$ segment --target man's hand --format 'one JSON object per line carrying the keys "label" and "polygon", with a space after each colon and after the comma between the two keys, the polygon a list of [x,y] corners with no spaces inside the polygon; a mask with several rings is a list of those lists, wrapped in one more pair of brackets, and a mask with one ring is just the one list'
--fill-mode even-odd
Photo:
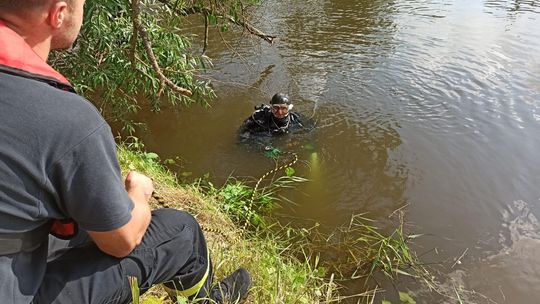
{"label": "man's hand", "polygon": [[148,203],[154,189],[152,180],[148,177],[137,172],[132,171],[127,176],[125,182],[125,187],[128,195],[134,203],[134,207],[131,213],[131,220],[123,226],[117,229],[105,232],[95,232],[89,231],[89,234],[100,249],[107,254],[117,257],[125,257],[141,242],[151,220],[151,212]]}
{"label": "man's hand", "polygon": [[135,203],[135,200],[142,202],[148,202],[154,190],[153,182],[150,178],[144,175],[134,171],[130,171],[125,180],[125,187],[130,197]]}

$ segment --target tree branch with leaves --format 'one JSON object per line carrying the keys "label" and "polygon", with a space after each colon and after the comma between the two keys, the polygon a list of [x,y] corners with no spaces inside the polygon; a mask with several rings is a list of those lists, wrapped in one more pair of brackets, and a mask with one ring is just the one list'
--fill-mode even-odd
{"label": "tree branch with leaves", "polygon": [[145,29],[141,24],[140,19],[140,0],[132,0],[131,9],[132,18],[133,24],[133,37],[132,46],[133,48],[132,53],[135,58],[136,52],[137,37],[140,36],[143,41],[143,44],[155,73],[156,73],[160,81],[160,88],[157,94],[158,98],[163,91],[165,85],[166,85],[179,94],[190,97],[193,93],[190,90],[180,87],[164,75],[154,54],[150,40],[147,33]]}
{"label": "tree branch with leaves", "polygon": [[194,1],[172,0],[103,0],[86,2],[84,25],[74,48],[68,52],[55,52],[51,58],[51,64],[70,79],[77,91],[92,101],[109,121],[121,122],[127,132],[134,132],[137,123],[129,117],[143,107],[159,111],[163,101],[168,101],[173,105],[198,103],[206,106],[215,96],[210,81],[201,79],[196,76],[212,65],[210,59],[203,54],[193,54],[190,42],[183,27],[186,16],[194,14],[203,15],[205,22],[205,51],[208,43],[208,27],[212,25],[219,26],[219,21],[233,24],[272,44],[275,37],[264,33],[253,26],[247,21],[247,10],[258,0],[202,0]]}

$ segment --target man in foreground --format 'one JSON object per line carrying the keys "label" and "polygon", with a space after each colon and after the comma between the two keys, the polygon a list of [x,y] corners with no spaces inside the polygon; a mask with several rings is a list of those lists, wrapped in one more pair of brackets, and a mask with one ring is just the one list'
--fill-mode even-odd
{"label": "man in foreground", "polygon": [[93,106],[75,93],[67,80],[45,63],[51,50],[69,48],[76,38],[82,23],[84,0],[0,0],[0,298],[2,303],[129,303],[131,298],[128,276],[137,277],[141,292],[148,290],[152,285],[164,282],[165,286],[182,296],[191,299],[208,298],[218,303],[245,299],[251,281],[249,273],[241,268],[211,289],[212,269],[206,243],[199,225],[191,215],[174,209],[163,209],[151,212],[148,203],[153,191],[152,181],[142,174],[130,172],[123,183],[116,156],[116,147],[109,127]]}

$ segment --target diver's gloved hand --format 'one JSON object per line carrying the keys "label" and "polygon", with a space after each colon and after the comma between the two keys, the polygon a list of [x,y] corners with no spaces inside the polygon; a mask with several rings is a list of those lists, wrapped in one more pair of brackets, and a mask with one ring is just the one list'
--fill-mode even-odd
{"label": "diver's gloved hand", "polygon": [[277,148],[270,146],[265,146],[264,149],[264,155],[267,157],[276,157],[278,156],[283,152]]}

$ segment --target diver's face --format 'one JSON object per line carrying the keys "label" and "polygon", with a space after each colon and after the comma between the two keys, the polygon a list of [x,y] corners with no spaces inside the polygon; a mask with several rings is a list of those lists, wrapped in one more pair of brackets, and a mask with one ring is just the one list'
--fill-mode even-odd
{"label": "diver's face", "polygon": [[285,118],[289,113],[289,105],[285,104],[272,104],[272,112],[275,117],[279,119]]}

